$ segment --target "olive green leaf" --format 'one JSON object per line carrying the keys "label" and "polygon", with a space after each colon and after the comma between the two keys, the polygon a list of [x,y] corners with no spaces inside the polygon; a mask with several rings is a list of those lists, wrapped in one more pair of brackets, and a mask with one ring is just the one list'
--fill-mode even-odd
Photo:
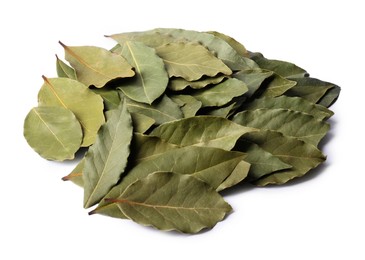
{"label": "olive green leaf", "polygon": [[246,94],[244,94],[248,97],[250,97],[254,95],[254,94],[260,87],[264,81],[266,79],[273,75],[273,72],[271,71],[255,69],[256,70],[251,70],[237,71],[239,72],[233,74],[232,77],[240,80],[244,82],[248,88],[248,90]]}
{"label": "olive green leaf", "polygon": [[317,146],[320,140],[325,136],[329,129],[329,124],[318,119],[308,114],[296,111],[285,109],[264,109],[249,110],[237,113],[234,117],[233,121],[242,125],[267,130],[273,130],[281,132],[286,135],[298,138],[313,145]]}
{"label": "olive green leaf", "polygon": [[73,159],[76,152],[80,147],[82,139],[82,132],[80,124],[73,113],[69,110],[63,107],[51,107],[43,106],[41,107],[36,107],[32,108],[25,118],[24,127],[24,136],[31,147],[41,156],[46,159],[61,161],[68,159]]}
{"label": "olive green leaf", "polygon": [[155,120],[154,119],[143,114],[135,113],[131,113],[132,120],[133,124],[133,131],[136,132],[143,133],[147,131],[151,126],[155,124]]}
{"label": "olive green leaf", "polygon": [[135,69],[136,76],[124,84],[118,87],[127,97],[135,101],[150,104],[156,99],[164,93],[168,83],[168,75],[165,69],[164,62],[156,53],[154,49],[147,46],[140,42],[126,41],[122,47],[121,54]]}
{"label": "olive green leaf", "polygon": [[202,113],[205,115],[213,116],[218,117],[228,118],[232,110],[237,106],[237,102],[229,102],[229,103],[223,106],[219,107],[212,107]]}
{"label": "olive green leaf", "polygon": [[[205,182],[216,190],[232,173],[238,174],[234,171],[239,163],[246,157],[245,153],[228,151],[217,148],[209,147],[189,146],[186,147],[168,150],[156,156],[153,156],[146,160],[143,160],[128,172],[119,184],[113,187],[104,198],[114,198],[118,196],[131,184],[145,177],[151,173],[161,171],[172,171],[177,173],[191,175]],[[106,215],[111,215],[117,218],[125,218],[124,214],[117,211],[114,204],[106,201],[102,200],[96,209],[91,212]],[[235,185],[231,181],[229,185]]]}
{"label": "olive green leaf", "polygon": [[326,107],[330,107],[337,99],[339,95],[341,90],[339,86],[335,85],[334,86],[334,87],[328,90],[325,94],[317,103],[318,104]]}
{"label": "olive green leaf", "polygon": [[88,146],[94,143],[97,133],[100,127],[105,121],[103,111],[103,101],[101,97],[94,93],[83,84],[75,80],[67,78],[47,78],[43,76],[44,82],[38,94],[39,106],[58,106],[66,108],[72,111],[81,124],[83,136],[82,146]]}
{"label": "olive green leaf", "polygon": [[64,62],[56,55],[56,68],[58,77],[64,77],[74,79],[76,80],[77,78],[75,70]]}
{"label": "olive green leaf", "polygon": [[237,97],[242,95],[248,91],[246,84],[242,81],[232,78],[230,78],[218,84],[211,87],[198,90],[191,94],[193,97],[202,102],[203,107],[218,106],[222,106],[226,104],[231,101],[235,97]]}
{"label": "olive green leaf", "polygon": [[318,102],[325,96],[328,91],[336,87],[338,88],[339,87],[331,83],[320,80],[315,78],[306,77],[304,78],[298,78],[292,79],[297,82],[296,86],[290,89],[286,92],[285,91],[285,95],[290,96],[296,96],[304,98],[313,103],[317,103]]}
{"label": "olive green leaf", "polygon": [[309,76],[309,74],[303,69],[292,63],[286,61],[266,59],[263,55],[251,55],[251,58],[258,64],[260,68],[272,71],[281,76],[287,78],[300,78]]}
{"label": "olive green leaf", "polygon": [[189,30],[178,29],[168,28],[160,28],[153,30],[161,33],[171,35],[177,39],[181,39],[186,40],[193,42],[199,42],[207,48],[212,52],[228,66],[233,70],[237,71],[242,70],[258,68],[258,65],[252,60],[241,55],[224,40],[209,33],[200,32]]}
{"label": "olive green leaf", "polygon": [[119,105],[121,100],[119,95],[119,91],[115,89],[108,88],[108,87],[97,89],[99,88],[90,88],[91,91],[101,96],[104,102],[104,106],[106,110],[110,110],[118,108]]}
{"label": "olive green leaf", "polygon": [[245,138],[241,138],[237,143],[236,147],[233,149],[243,152],[248,153],[244,160],[251,165],[246,181],[251,182],[257,180],[262,177],[268,174],[281,170],[292,168],[290,164],[285,163],[277,157],[270,153],[266,151],[258,145],[252,142],[245,140]]}
{"label": "olive green leaf", "polygon": [[200,89],[205,87],[211,84],[217,84],[223,81],[226,77],[225,75],[218,75],[214,77],[204,77],[204,75],[201,79],[194,81],[188,81],[183,78],[171,78],[169,82],[168,88],[174,91],[180,91],[186,89],[188,86],[193,89]]}
{"label": "olive green leaf", "polygon": [[146,176],[150,173],[157,171],[171,171],[179,173],[192,175],[206,182],[215,189],[230,175],[240,161],[243,160],[246,155],[244,153],[228,151],[218,148],[210,147],[188,146],[183,148],[171,149],[149,160],[144,160],[129,171],[127,175],[123,179],[115,188],[118,189],[125,189],[130,184],[137,180]]}
{"label": "olive green leaf", "polygon": [[181,110],[179,105],[172,101],[167,95],[163,95],[160,99],[156,100],[152,105],[136,102],[130,99],[125,98],[126,102],[129,112],[133,113],[137,113],[145,115],[155,120],[156,124],[160,124],[174,120],[183,118],[183,114]]}
{"label": "olive green leaf", "polygon": [[223,40],[229,44],[238,54],[244,57],[248,57],[249,56],[248,52],[244,46],[236,40],[233,38],[229,36],[219,32],[215,31],[208,31],[207,33],[211,34]]}
{"label": "olive green leaf", "polygon": [[279,132],[271,131],[261,131],[245,134],[244,139],[257,144],[266,151],[277,157],[282,161],[292,166],[292,168],[282,170],[269,175],[267,175],[255,182],[256,185],[263,186],[270,184],[283,184],[294,178],[303,176],[311,169],[316,167],[326,159],[322,152],[314,146],[305,142],[292,137],[286,136]]}
{"label": "olive green leaf", "polygon": [[92,85],[98,88],[102,87],[111,80],[118,78],[132,77],[135,74],[131,66],[124,58],[105,49],[99,47],[89,46],[67,46],[60,42],[65,51],[65,58],[76,71],[77,79],[84,84],[88,86]]}
{"label": "olive green leaf", "polygon": [[240,161],[230,175],[218,186],[216,190],[219,191],[221,191],[228,188],[233,186],[239,183],[247,177],[250,169],[251,164],[245,161]]}
{"label": "olive green leaf", "polygon": [[284,95],[279,97],[271,98],[267,97],[256,99],[249,103],[247,103],[241,108],[244,110],[253,110],[262,108],[273,109],[281,108],[290,110],[297,111],[309,114],[320,120],[326,119],[332,116],[333,112],[325,107],[320,105],[315,104],[302,98],[298,97],[289,97]]}
{"label": "olive green leaf", "polygon": [[229,150],[233,148],[238,138],[244,134],[253,131],[258,131],[254,128],[242,126],[222,117],[204,116],[189,117],[191,118],[182,119],[162,124],[153,130],[150,135],[159,137],[167,142],[181,146],[189,146],[193,145],[198,146],[214,147]]}
{"label": "olive green leaf", "polygon": [[84,190],[84,207],[87,208],[94,205],[99,202],[102,198],[118,181],[126,166],[130,150],[129,146],[132,138],[132,133],[133,131],[131,118],[126,105],[123,100],[117,110],[110,110],[107,122],[101,127],[95,142],[89,149],[85,157],[85,162],[83,174]]}
{"label": "olive green leaf", "polygon": [[192,117],[196,115],[196,114],[202,106],[202,102],[199,101],[195,98],[189,95],[171,95],[170,98],[176,103],[180,106],[182,113],[183,111],[184,118]]}
{"label": "olive green leaf", "polygon": [[82,176],[85,162],[85,157],[84,157],[68,175],[63,177],[62,180],[65,181],[70,181],[81,187],[85,186],[84,185]]}
{"label": "olive green leaf", "polygon": [[138,180],[129,186],[119,196],[105,199],[111,202],[117,204],[118,208],[130,219],[140,224],[147,226],[152,226],[158,229],[165,230],[176,230],[186,233],[196,233],[205,228],[211,228],[224,218],[224,216],[232,210],[231,206],[223,200],[219,194],[205,183],[191,176],[168,172],[155,172],[142,179]]}
{"label": "olive green leaf", "polygon": [[296,81],[290,80],[287,79],[275,73],[268,79],[264,83],[263,89],[264,88],[266,89],[263,91],[262,95],[268,97],[276,97],[282,95],[297,84]]}
{"label": "olive green leaf", "polygon": [[173,42],[156,48],[157,55],[162,58],[166,66],[167,71],[170,77],[181,77],[188,81],[193,81],[202,78],[204,75],[213,77],[220,73],[228,75],[232,73],[231,69],[225,65],[222,61],[213,55],[208,49],[196,42]]}

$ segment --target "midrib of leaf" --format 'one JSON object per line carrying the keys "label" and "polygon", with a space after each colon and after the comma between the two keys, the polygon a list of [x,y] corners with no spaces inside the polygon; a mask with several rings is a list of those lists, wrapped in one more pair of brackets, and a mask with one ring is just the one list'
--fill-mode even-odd
{"label": "midrib of leaf", "polygon": [[72,51],[69,47],[65,45],[61,42],[59,42],[66,51],[82,64],[86,67],[100,75],[101,75],[109,79],[110,80],[114,79],[97,70],[92,67],[80,57]]}
{"label": "midrib of leaf", "polygon": [[123,203],[128,204],[133,206],[134,205],[152,208],[156,209],[161,208],[171,209],[180,210],[189,210],[193,211],[200,210],[222,210],[222,208],[217,208],[211,207],[213,208],[201,207],[185,207],[177,206],[159,205],[155,205],[149,204],[142,202],[138,202],[132,201],[125,199],[110,199],[106,198],[105,201],[113,203],[121,204]]}
{"label": "midrib of leaf", "polygon": [[129,41],[127,41],[125,45],[127,45],[129,52],[130,52],[135,65],[136,65],[136,70],[137,68],[138,74],[136,75],[140,75],[140,76],[142,83],[142,87],[145,95],[149,103],[152,103],[151,100],[148,96],[147,92],[146,91],[146,86],[143,75],[142,74],[138,63],[136,58],[135,57],[134,53],[129,43]]}
{"label": "midrib of leaf", "polygon": [[52,130],[48,125],[42,118],[38,112],[34,109],[33,110],[35,113],[47,128],[52,134],[56,139],[62,146],[64,149],[64,150],[68,151],[68,150],[64,145],[63,143]]}
{"label": "midrib of leaf", "polygon": [[211,67],[207,65],[200,64],[190,63],[182,63],[174,62],[169,60],[163,59],[166,63],[174,64],[177,65],[187,67],[190,69],[188,70],[194,71],[188,67],[190,66],[194,66],[206,68],[214,70],[216,70],[216,68],[215,67]]}
{"label": "midrib of leaf", "polygon": [[78,172],[76,173],[72,173],[68,175],[63,177],[62,180],[67,181],[65,180],[69,180],[75,177],[80,177],[82,176],[82,172]]}
{"label": "midrib of leaf", "polygon": [[[85,204],[85,205],[89,204],[90,199],[92,198],[95,192],[98,188],[101,182],[100,180],[102,179],[105,174],[106,166],[107,166],[110,159],[110,155],[111,155],[113,150],[114,150],[115,139],[117,132],[118,131],[115,131],[113,136],[113,139],[111,147],[104,164],[103,170],[100,176],[98,181],[95,186],[86,203]],[[119,128],[120,122],[120,120],[119,119],[116,128],[116,129]]]}

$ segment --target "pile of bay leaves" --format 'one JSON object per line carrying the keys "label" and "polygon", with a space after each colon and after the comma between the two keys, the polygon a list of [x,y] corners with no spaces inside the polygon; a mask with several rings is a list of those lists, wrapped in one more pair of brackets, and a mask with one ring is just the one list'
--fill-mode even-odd
{"label": "pile of bay leaves", "polygon": [[38,106],[31,109],[24,122],[24,135],[28,143],[38,154],[46,159],[60,161],[74,158],[76,152],[85,154],[73,171],[62,179],[72,181],[84,188],[84,208],[96,206],[91,212],[134,221],[163,230],[176,230],[186,233],[195,233],[205,228],[211,228],[231,211],[231,207],[218,192],[238,184],[249,183],[260,186],[271,184],[282,184],[304,175],[327,159],[317,146],[331,127],[327,121],[334,113],[327,108],[336,101],[340,91],[338,86],[309,76],[305,70],[289,62],[267,59],[261,54],[247,51],[244,46],[229,36],[216,32],[201,32],[178,29],[155,29],[150,31],[125,33],[108,36],[118,43],[111,50],[90,46],[68,46],[60,42],[65,52],[65,59],[68,64],[57,57],[57,79],[43,76],[44,82],[38,94]]}

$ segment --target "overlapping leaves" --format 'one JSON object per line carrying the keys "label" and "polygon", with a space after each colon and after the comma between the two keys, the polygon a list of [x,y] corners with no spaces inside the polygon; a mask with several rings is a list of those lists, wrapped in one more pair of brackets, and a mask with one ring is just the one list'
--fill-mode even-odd
{"label": "overlapping leaves", "polygon": [[200,32],[188,30],[160,28],[148,31],[115,34],[108,36],[118,42],[111,50],[90,46],[63,46],[67,63],[57,56],[56,67],[58,78],[45,78],[38,96],[38,107],[32,108],[24,122],[24,135],[30,146],[45,159],[62,161],[73,158],[80,147],[87,147],[86,155],[82,158],[73,171],[63,178],[84,187],[84,206],[88,208],[98,204],[89,214],[101,214],[117,218],[130,219],[140,224],[163,230],[175,230],[188,233],[195,233],[205,228],[211,228],[225,217],[232,209],[218,192],[234,186],[249,183],[259,186],[278,185],[302,176],[326,160],[326,156],[320,151],[321,141],[330,129],[329,119],[334,113],[327,108],[336,101],[341,89],[334,84],[310,77],[307,71],[290,62],[268,59],[261,54],[247,51],[243,45],[231,37],[219,32]]}

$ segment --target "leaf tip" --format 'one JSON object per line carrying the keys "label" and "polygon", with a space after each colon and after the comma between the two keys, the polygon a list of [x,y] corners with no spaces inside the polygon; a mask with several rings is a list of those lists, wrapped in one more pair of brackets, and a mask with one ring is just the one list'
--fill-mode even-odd
{"label": "leaf tip", "polygon": [[66,49],[68,47],[60,41],[58,43],[64,48]]}
{"label": "leaf tip", "polygon": [[70,179],[68,175],[63,177],[60,179],[63,181],[69,181]]}

